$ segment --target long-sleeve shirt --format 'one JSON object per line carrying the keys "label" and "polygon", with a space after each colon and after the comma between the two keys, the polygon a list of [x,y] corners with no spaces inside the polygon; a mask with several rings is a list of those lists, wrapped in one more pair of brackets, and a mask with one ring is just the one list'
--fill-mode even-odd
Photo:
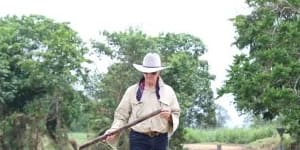
{"label": "long-sleeve shirt", "polygon": [[132,127],[132,129],[138,132],[144,132],[155,131],[163,133],[168,133],[170,137],[177,128],[179,124],[180,107],[175,94],[174,90],[168,85],[163,82],[161,78],[159,78],[159,84],[160,88],[159,92],[160,96],[159,100],[156,95],[155,88],[149,89],[145,88],[140,101],[136,100],[136,93],[138,89],[138,84],[133,85],[128,88],[125,93],[115,112],[114,119],[112,126],[110,130],[113,130],[121,127],[128,123],[136,120],[159,109],[167,109],[176,110],[171,112],[172,120],[171,124],[168,120],[157,115],[142,122]]}

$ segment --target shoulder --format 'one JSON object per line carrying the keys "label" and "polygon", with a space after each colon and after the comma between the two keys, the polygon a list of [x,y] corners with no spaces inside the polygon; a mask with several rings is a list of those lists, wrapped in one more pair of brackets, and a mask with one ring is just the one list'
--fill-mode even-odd
{"label": "shoulder", "polygon": [[161,82],[161,87],[160,85],[161,89],[162,89],[166,92],[173,94],[175,94],[175,92],[173,88],[169,85],[163,82]]}
{"label": "shoulder", "polygon": [[169,90],[174,91],[172,87],[164,82],[162,78],[159,79],[159,84],[161,88],[164,88]]}
{"label": "shoulder", "polygon": [[171,86],[166,84],[165,87],[168,91],[175,94],[175,91],[174,90]]}
{"label": "shoulder", "polygon": [[134,85],[129,86],[126,91],[126,93],[129,93],[136,92],[137,88],[138,88],[138,84],[134,84]]}

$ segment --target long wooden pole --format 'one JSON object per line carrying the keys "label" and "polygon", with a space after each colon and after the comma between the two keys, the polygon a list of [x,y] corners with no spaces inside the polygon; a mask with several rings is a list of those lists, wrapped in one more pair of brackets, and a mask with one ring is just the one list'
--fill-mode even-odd
{"label": "long wooden pole", "polygon": [[109,133],[107,133],[103,135],[96,137],[96,138],[89,141],[79,146],[79,150],[81,150],[85,148],[102,140],[106,139],[106,137],[117,133],[121,131],[131,127],[132,126],[133,126],[141,122],[154,116],[159,114],[161,111],[162,110],[157,110],[153,112],[138,119],[132,122],[127,124],[122,127],[115,130]]}

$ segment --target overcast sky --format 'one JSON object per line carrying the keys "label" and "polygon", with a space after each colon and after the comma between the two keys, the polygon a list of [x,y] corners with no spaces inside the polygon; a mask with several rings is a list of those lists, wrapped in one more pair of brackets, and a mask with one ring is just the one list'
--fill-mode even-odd
{"label": "overcast sky", "polygon": [[[131,27],[137,27],[146,33],[152,35],[156,35],[161,32],[188,33],[200,38],[205,45],[209,52],[201,58],[208,60],[210,67],[210,73],[216,75],[216,79],[212,84],[213,89],[219,88],[223,83],[226,78],[226,70],[232,62],[234,53],[235,55],[238,51],[236,48],[231,46],[235,35],[233,24],[228,20],[239,14],[243,14],[247,13],[247,6],[243,0],[147,0],[65,0],[9,0],[1,2],[0,9],[0,16],[13,15],[23,15],[36,14],[45,16],[59,22],[70,22],[70,26],[75,30],[79,32],[80,36],[87,42],[91,39],[97,38],[99,31],[103,30],[114,31],[123,31]],[[232,120],[229,126],[238,126],[242,124],[242,118],[238,116],[230,102],[233,98],[230,96],[226,96],[216,101],[228,110]],[[103,62],[100,69],[105,69],[105,65]]]}

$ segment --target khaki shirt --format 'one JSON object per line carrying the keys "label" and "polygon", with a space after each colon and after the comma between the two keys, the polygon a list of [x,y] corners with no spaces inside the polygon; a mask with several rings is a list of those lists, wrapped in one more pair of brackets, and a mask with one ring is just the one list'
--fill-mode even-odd
{"label": "khaki shirt", "polygon": [[132,127],[132,129],[138,132],[142,132],[157,131],[163,133],[168,133],[169,137],[174,133],[178,126],[179,122],[180,108],[174,91],[171,87],[167,85],[160,79],[159,80],[160,91],[159,89],[160,99],[158,100],[155,92],[155,88],[151,89],[144,89],[142,96],[140,101],[137,101],[136,97],[136,93],[138,89],[138,84],[133,85],[127,89],[124,95],[115,112],[114,119],[112,126],[110,130],[113,130],[121,127],[127,124],[153,112],[157,110],[162,108],[174,110],[178,110],[173,112],[172,113],[172,119],[173,123],[169,123],[166,119],[160,117],[160,115],[157,115],[144,121],[139,123]]}

